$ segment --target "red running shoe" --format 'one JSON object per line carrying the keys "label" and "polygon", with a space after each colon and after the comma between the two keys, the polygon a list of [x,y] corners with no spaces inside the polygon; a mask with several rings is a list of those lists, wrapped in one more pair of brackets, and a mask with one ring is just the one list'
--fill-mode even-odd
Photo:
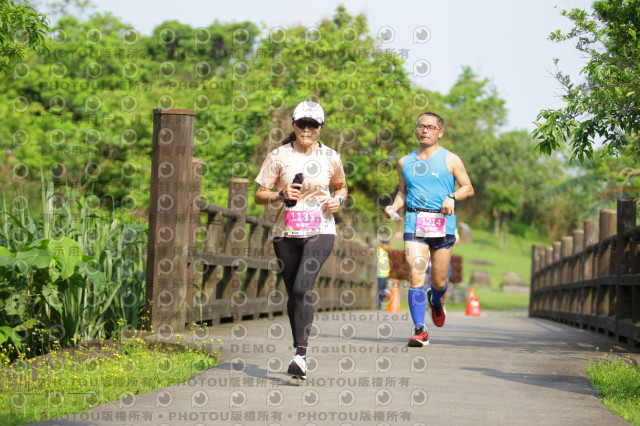
{"label": "red running shoe", "polygon": [[429,305],[433,322],[437,327],[441,327],[444,325],[446,317],[446,310],[443,304],[434,305],[431,300],[432,291],[430,287],[427,291],[427,298]]}
{"label": "red running shoe", "polygon": [[429,345],[429,340],[427,332],[424,329],[418,333],[416,333],[409,339],[408,346],[411,347],[422,347],[428,345]]}

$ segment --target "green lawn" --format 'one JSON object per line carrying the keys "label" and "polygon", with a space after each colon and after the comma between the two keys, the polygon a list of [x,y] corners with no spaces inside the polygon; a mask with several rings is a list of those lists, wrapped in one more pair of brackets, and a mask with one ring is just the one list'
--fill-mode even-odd
{"label": "green lawn", "polygon": [[[472,243],[460,243],[454,247],[453,253],[463,257],[463,282],[469,282],[472,269],[483,270],[490,274],[492,287],[498,289],[506,271],[517,272],[525,282],[530,283],[531,267],[531,253],[533,244],[547,244],[540,241],[531,240],[508,234],[505,250],[499,248],[499,238],[486,230],[472,228]],[[489,261],[493,265],[484,265],[472,264],[472,260]]]}
{"label": "green lawn", "polygon": [[[542,241],[527,239],[510,234],[507,237],[507,242],[504,250],[500,249],[499,242],[499,237],[494,236],[491,232],[481,229],[472,228],[472,243],[466,243],[462,242],[454,246],[453,253],[463,257],[463,283],[470,283],[471,270],[482,270],[488,272],[491,277],[491,288],[479,287],[475,289],[476,295],[480,300],[482,310],[507,311],[520,311],[528,309],[529,293],[508,293],[500,291],[500,284],[504,279],[505,272],[511,271],[519,274],[526,283],[530,284],[532,245],[537,244],[549,244]],[[454,303],[450,302],[446,305],[451,309],[465,309],[465,303]],[[392,243],[392,249],[403,249],[402,241],[395,239]],[[492,265],[472,264],[471,260],[490,262]],[[408,311],[408,304],[403,300],[402,309]]]}
{"label": "green lawn", "polygon": [[[480,302],[481,311],[495,311],[518,312],[526,312],[529,306],[529,294],[507,293],[493,289],[484,289],[480,288],[475,293]],[[450,301],[446,303],[447,309],[451,311],[458,310],[464,310],[466,307],[466,303],[456,303]],[[401,308],[403,312],[410,312],[407,300],[401,300]]]}
{"label": "green lawn", "polygon": [[7,426],[25,424],[80,412],[97,405],[183,382],[206,369],[218,364],[220,342],[202,342],[202,348],[209,347],[214,349],[208,353],[192,348],[176,346],[155,346],[135,338],[131,343],[121,344],[105,341],[93,347],[82,346],[58,350],[39,358],[19,359],[10,364],[5,352],[0,352],[0,424]]}

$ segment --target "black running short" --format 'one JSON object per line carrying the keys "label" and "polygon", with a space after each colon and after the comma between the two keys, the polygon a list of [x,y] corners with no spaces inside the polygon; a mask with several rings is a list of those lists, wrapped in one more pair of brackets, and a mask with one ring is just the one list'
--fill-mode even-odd
{"label": "black running short", "polygon": [[452,247],[455,243],[456,239],[455,235],[446,234],[444,237],[426,238],[428,237],[418,237],[412,233],[404,233],[403,238],[404,241],[410,241],[417,242],[428,245],[430,250],[433,251],[444,248],[446,249]]}

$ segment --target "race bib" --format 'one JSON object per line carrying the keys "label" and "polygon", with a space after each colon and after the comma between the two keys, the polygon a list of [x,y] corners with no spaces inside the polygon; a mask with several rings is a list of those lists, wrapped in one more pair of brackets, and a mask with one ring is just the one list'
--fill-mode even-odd
{"label": "race bib", "polygon": [[295,236],[298,235],[303,235],[307,236],[316,234],[320,232],[322,220],[322,214],[320,210],[307,211],[303,210],[296,211],[292,210],[288,210],[285,214],[285,235]]}
{"label": "race bib", "polygon": [[446,235],[446,218],[444,214],[440,213],[422,212],[417,214],[416,227],[416,237],[434,238],[443,237]]}

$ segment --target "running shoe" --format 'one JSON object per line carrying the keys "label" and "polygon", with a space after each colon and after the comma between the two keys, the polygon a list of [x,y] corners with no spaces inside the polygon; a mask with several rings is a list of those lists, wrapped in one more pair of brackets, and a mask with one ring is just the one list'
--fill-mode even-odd
{"label": "running shoe", "polygon": [[437,327],[441,327],[444,325],[446,317],[446,309],[442,303],[434,305],[431,300],[432,291],[430,287],[427,291],[427,298],[429,305],[433,322]]}
{"label": "running shoe", "polygon": [[288,368],[288,374],[292,375],[292,378],[305,380],[307,376],[306,375],[308,367],[308,362],[307,364],[306,358],[300,355],[295,355]]}
{"label": "running shoe", "polygon": [[413,336],[409,339],[408,346],[411,347],[422,347],[428,345],[429,345],[429,340],[427,332],[423,329],[422,330],[418,332],[418,330],[415,331]]}

